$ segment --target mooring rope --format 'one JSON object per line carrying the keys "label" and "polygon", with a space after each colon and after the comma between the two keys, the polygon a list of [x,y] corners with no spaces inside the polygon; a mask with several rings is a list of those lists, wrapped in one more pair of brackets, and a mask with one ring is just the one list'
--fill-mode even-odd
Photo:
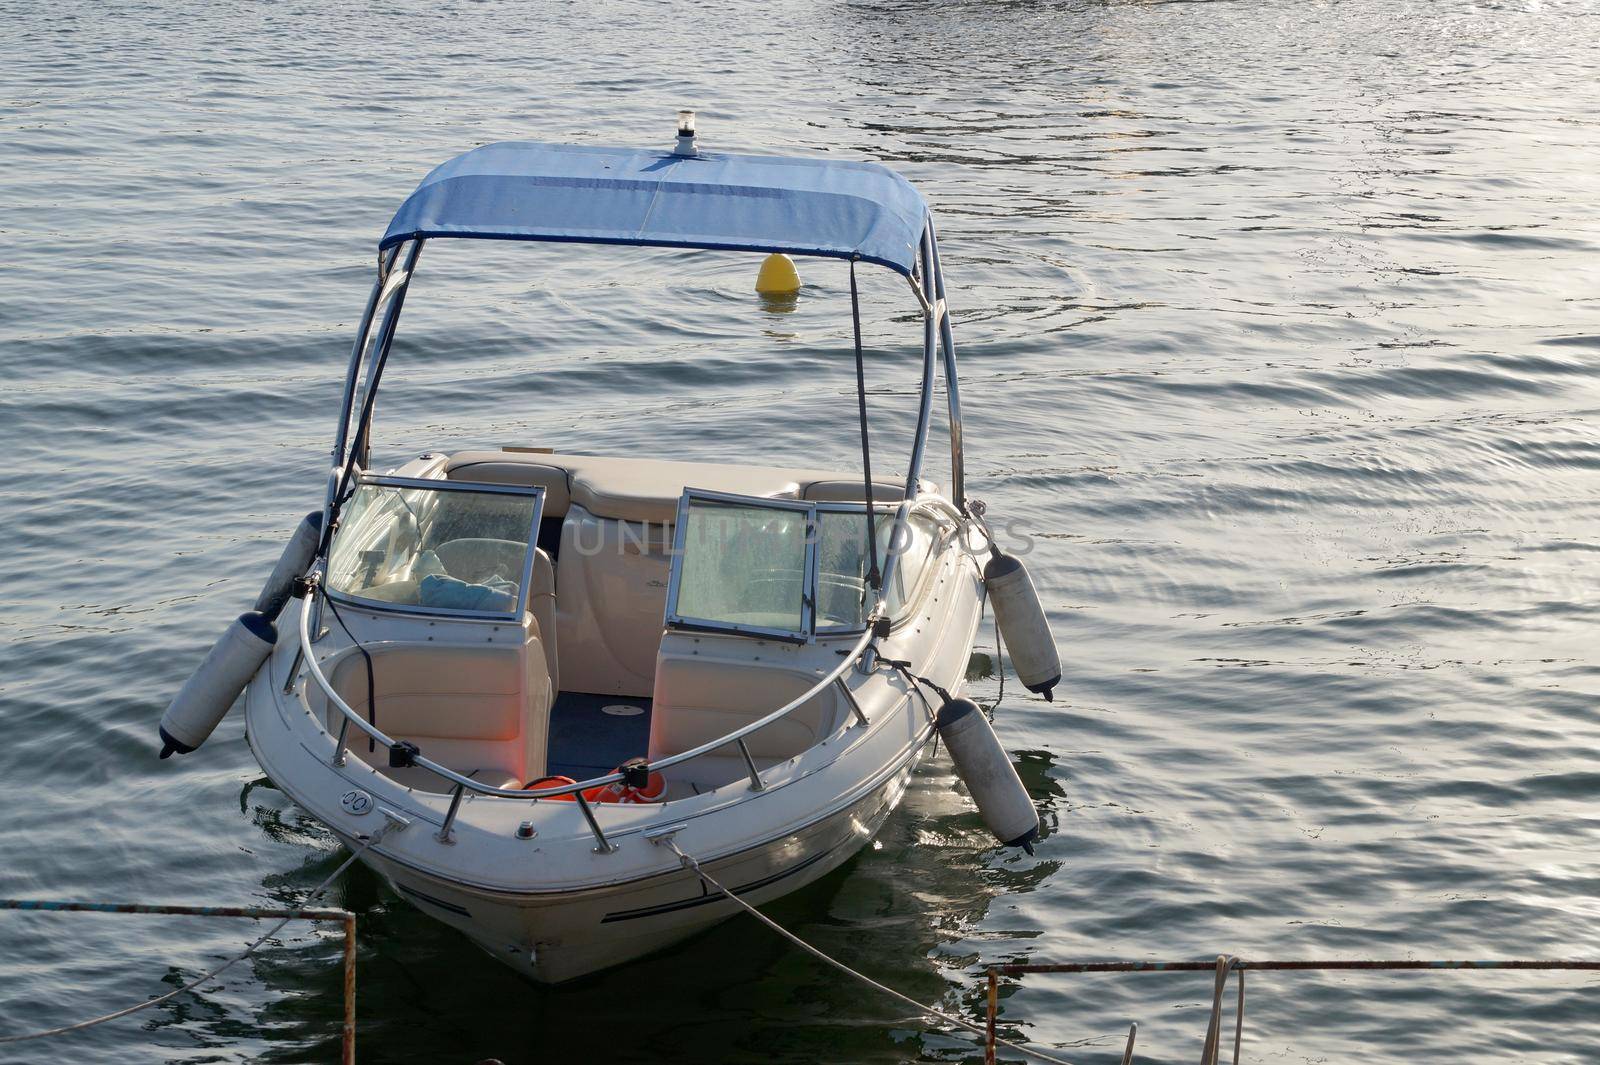
{"label": "mooring rope", "polygon": [[[991,551],[995,544],[993,535],[983,517],[983,501],[973,500],[974,506],[962,526],[959,535],[961,545],[976,561],[977,553],[971,548],[967,534],[974,525],[981,530]],[[990,708],[991,712],[1001,705],[1005,692],[1004,649],[998,616],[994,615],[993,620],[996,649],[994,669],[998,677],[998,692],[994,703]],[[989,596],[985,592],[980,601],[980,627],[985,613],[989,613]]]}
{"label": "mooring rope", "polygon": [[[996,647],[996,654],[994,668],[998,678],[998,691],[994,704],[990,707],[991,712],[998,709],[1003,700],[1005,692],[1005,681],[1004,650],[998,615],[992,618]],[[984,595],[983,610],[988,610],[988,596]],[[980,614],[980,626],[982,620]]]}
{"label": "mooring rope", "polygon": [[[666,846],[678,856],[685,869],[694,873],[710,888],[723,895],[784,938],[818,959],[874,989],[911,1007],[920,1013],[937,1018],[987,1039],[989,1034],[984,1027],[952,1014],[925,1005],[871,978],[827,954],[789,931],[742,899],[704,871],[696,860],[677,846],[673,839],[665,837],[656,841]],[[1064,1059],[1055,1057],[1024,1045],[995,1036],[996,1043],[1053,1065],[1073,1065]]]}
{"label": "mooring rope", "polygon": [[307,896],[300,906],[279,921],[239,953],[217,967],[177,989],[119,1010],[75,1023],[28,1033],[0,1036],[0,1044],[11,1044],[84,1030],[153,1007],[192,990],[214,979],[253,953],[291,921],[297,919],[355,862],[400,822],[390,821],[376,831]]}
{"label": "mooring rope", "polygon": [[1205,1043],[1202,1054],[1201,1065],[1217,1065],[1220,1051],[1222,1003],[1230,972],[1238,972],[1238,995],[1235,1020],[1235,1038],[1233,1054],[1233,1065],[1239,1064],[1244,1010],[1244,971],[1236,968],[1240,959],[1231,955],[1217,956],[1213,999]]}

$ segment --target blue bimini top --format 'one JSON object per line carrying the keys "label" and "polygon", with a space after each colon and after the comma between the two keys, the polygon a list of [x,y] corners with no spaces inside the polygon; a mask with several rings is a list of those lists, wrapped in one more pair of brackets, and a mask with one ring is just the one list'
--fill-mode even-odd
{"label": "blue bimini top", "polygon": [[680,157],[669,152],[505,141],[468,151],[431,171],[399,209],[379,245],[382,250],[414,238],[452,237],[639,245],[785,253],[861,260],[882,265],[910,277],[928,217],[926,201],[904,178],[881,164],[843,160],[704,154]]}

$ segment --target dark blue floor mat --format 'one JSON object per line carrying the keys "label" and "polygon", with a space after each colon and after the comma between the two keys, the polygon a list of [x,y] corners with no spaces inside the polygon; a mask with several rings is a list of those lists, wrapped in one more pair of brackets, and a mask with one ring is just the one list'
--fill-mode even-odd
{"label": "dark blue floor mat", "polygon": [[[560,692],[552,709],[548,745],[548,774],[569,776],[580,780],[608,773],[629,758],[647,755],[652,699],[645,697],[632,697],[571,692]],[[624,707],[641,711],[630,715],[615,712]]]}

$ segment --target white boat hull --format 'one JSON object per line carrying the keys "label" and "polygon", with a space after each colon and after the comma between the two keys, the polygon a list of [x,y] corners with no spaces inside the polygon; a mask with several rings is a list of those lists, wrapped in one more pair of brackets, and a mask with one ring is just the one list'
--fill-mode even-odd
{"label": "white boat hull", "polygon": [[[516,894],[475,889],[404,865],[380,854],[364,859],[403,898],[436,919],[461,931],[495,958],[542,983],[563,982],[626,963],[677,944],[742,911],[736,904],[706,887],[698,876],[686,869],[606,888],[543,894]],[[898,805],[924,748],[919,747],[903,768],[849,806],[796,833],[704,865],[706,872],[751,904],[761,905],[807,886],[841,866],[871,840]]]}
{"label": "white boat hull", "polygon": [[[713,892],[660,841],[666,834],[710,874],[753,905],[771,901],[826,876],[865,846],[900,802],[914,769],[930,745],[936,697],[885,663],[865,674],[853,670],[842,680],[860,711],[802,754],[761,765],[761,789],[736,770],[725,784],[658,803],[593,805],[591,826],[576,803],[467,795],[452,818],[450,795],[387,768],[384,749],[355,743],[341,761],[326,705],[315,702],[295,640],[283,639],[246,689],[247,731],[252,749],[265,772],[289,797],[355,849],[389,824],[383,839],[361,851],[363,860],[419,910],[459,930],[517,971],[543,983],[570,980],[670,946],[740,912],[737,904]],[[919,608],[881,641],[881,659],[909,662],[911,671],[957,693],[962,686],[982,607],[982,584],[973,558],[952,545],[938,558]],[[803,645],[740,644],[820,676],[838,660],[848,640]],[[702,656],[718,654],[716,641],[706,637],[682,640],[679,653]],[[317,650],[323,666],[347,652],[331,638]],[[352,793],[364,799],[352,810]]]}

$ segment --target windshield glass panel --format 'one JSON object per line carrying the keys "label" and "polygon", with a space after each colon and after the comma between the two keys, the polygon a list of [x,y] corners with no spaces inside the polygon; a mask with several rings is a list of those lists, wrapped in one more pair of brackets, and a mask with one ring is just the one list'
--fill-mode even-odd
{"label": "windshield glass panel", "polygon": [[[818,547],[817,629],[862,629],[873,604],[873,594],[866,581],[871,562],[866,536],[866,508],[818,510]],[[903,553],[893,576],[887,602],[889,617],[896,618],[915,589],[931,552],[935,530],[925,516],[911,515],[900,538]],[[877,560],[881,571],[889,550],[895,512],[874,514],[878,537]]]}
{"label": "windshield glass panel", "polygon": [[434,488],[363,482],[343,507],[329,555],[327,588],[334,593],[393,605],[434,610],[506,615],[518,612],[524,600],[521,586],[529,561],[541,493],[513,493],[454,487]]}
{"label": "windshield glass panel", "polygon": [[684,522],[679,577],[672,612],[682,621],[730,629],[803,634],[806,628],[804,589],[807,560],[808,510],[691,499]]}

